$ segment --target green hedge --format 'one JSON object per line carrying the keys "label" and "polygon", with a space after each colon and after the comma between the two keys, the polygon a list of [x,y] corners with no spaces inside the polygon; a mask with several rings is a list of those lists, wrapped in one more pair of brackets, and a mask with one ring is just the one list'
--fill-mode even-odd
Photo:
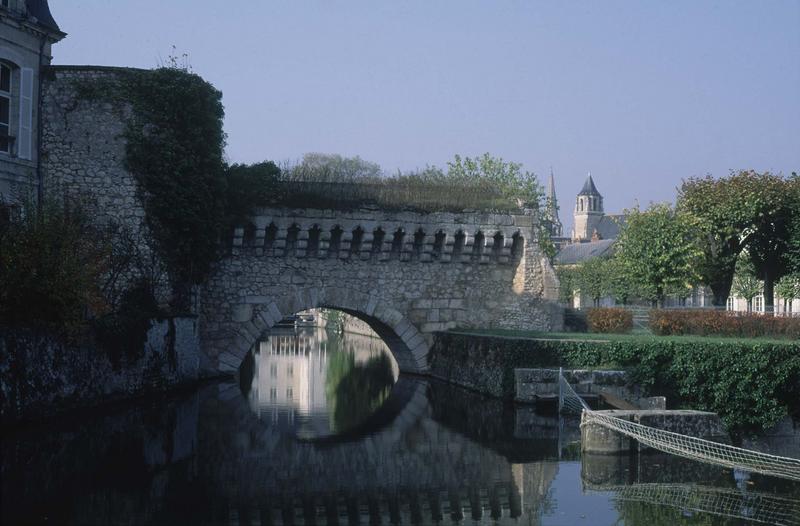
{"label": "green hedge", "polygon": [[495,369],[505,397],[514,392],[514,368],[558,367],[585,368],[623,368],[629,371],[631,380],[650,394],[667,396],[670,405],[717,412],[730,428],[768,428],[789,413],[800,414],[800,342],[745,340],[706,340],[686,338],[633,338],[601,340],[554,340],[490,337],[468,334],[442,333],[437,336],[431,358],[431,369],[441,376],[468,375],[468,370]]}

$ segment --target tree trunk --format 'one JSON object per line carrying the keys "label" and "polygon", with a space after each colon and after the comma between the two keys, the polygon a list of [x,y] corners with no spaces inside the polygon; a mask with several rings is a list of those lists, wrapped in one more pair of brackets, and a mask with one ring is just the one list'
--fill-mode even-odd
{"label": "tree trunk", "polygon": [[764,272],[764,290],[763,294],[764,298],[764,312],[771,314],[775,313],[774,312],[774,280],[772,274],[769,272]]}
{"label": "tree trunk", "polygon": [[712,302],[714,307],[726,307],[728,298],[730,296],[730,292],[732,285],[732,278],[730,281],[713,283],[709,285],[713,295],[713,299]]}

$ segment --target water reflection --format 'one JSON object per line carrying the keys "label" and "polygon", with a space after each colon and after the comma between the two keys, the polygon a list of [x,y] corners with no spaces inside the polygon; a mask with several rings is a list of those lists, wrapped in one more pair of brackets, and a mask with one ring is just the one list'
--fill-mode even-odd
{"label": "water reflection", "polygon": [[252,363],[246,368],[252,371],[252,380],[245,380],[244,389],[252,409],[265,424],[305,439],[317,438],[349,431],[359,426],[385,402],[398,376],[398,368],[384,342],[373,333],[340,331],[338,327],[312,326],[300,326],[275,330],[264,340],[258,343],[251,357]]}
{"label": "water reflection", "polygon": [[253,390],[245,397],[237,384],[212,385],[186,398],[143,403],[115,413],[68,421],[42,428],[2,433],[2,524],[233,524],[237,525],[298,524],[349,524],[624,525],[721,525],[766,523],[800,525],[800,484],[759,476],[745,477],[729,470],[658,454],[633,456],[581,456],[574,443],[580,435],[572,423],[538,413],[531,407],[509,405],[443,384],[400,377],[381,407],[344,440],[300,440],[253,411]]}

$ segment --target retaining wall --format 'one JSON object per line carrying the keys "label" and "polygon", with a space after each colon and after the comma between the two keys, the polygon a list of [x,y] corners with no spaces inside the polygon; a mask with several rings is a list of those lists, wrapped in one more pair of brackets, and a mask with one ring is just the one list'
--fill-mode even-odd
{"label": "retaining wall", "polygon": [[0,420],[7,422],[38,419],[68,410],[88,407],[162,391],[198,380],[200,368],[200,358],[196,318],[170,318],[160,321],[154,321],[148,333],[144,349],[139,357],[116,365],[92,343],[70,344],[51,337],[25,330],[0,330]]}

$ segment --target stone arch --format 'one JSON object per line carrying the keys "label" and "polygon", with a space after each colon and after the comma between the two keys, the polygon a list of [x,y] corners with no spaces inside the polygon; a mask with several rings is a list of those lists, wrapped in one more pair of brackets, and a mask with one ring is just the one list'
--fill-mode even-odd
{"label": "stone arch", "polygon": [[382,301],[378,296],[340,287],[288,287],[283,295],[275,297],[243,297],[244,302],[231,306],[230,317],[238,326],[237,335],[226,348],[217,350],[217,370],[221,373],[235,373],[252,347],[268,330],[285,317],[301,311],[313,308],[330,308],[340,310],[363,320],[384,340],[402,372],[421,373],[427,371],[429,344],[417,327],[409,321],[403,313]]}

